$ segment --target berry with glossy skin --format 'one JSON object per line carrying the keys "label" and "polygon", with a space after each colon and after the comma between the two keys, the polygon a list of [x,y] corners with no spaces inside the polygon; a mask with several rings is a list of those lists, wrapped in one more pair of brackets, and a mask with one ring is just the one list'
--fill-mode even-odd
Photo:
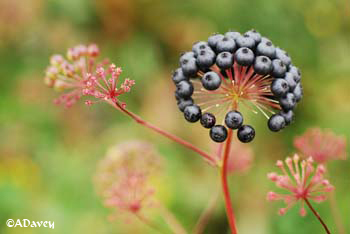
{"label": "berry with glossy skin", "polygon": [[284,97],[280,98],[281,99],[279,101],[280,105],[284,111],[292,110],[295,106],[296,102],[296,99],[293,93],[287,93]]}
{"label": "berry with glossy skin", "polygon": [[227,127],[233,129],[237,129],[241,127],[243,123],[243,117],[241,113],[237,111],[231,111],[227,113],[225,117],[225,123]]}
{"label": "berry with glossy skin", "polygon": [[219,40],[220,41],[224,36],[221,34],[214,34],[208,38],[208,42],[209,46],[213,49],[216,49],[216,46]]}
{"label": "berry with glossy skin", "polygon": [[260,33],[259,33],[254,29],[248,31],[243,35],[247,35],[252,38],[253,38],[256,43],[260,43],[261,41],[261,37]]}
{"label": "berry with glossy skin", "polygon": [[234,58],[233,59],[233,54],[229,52],[222,52],[217,56],[216,60],[216,64],[220,67],[219,68],[223,69],[227,69],[231,67],[232,67]]}
{"label": "berry with glossy skin", "polygon": [[285,118],[282,115],[278,114],[273,114],[268,121],[268,127],[271,131],[276,132],[277,132],[284,128],[286,124],[285,122]]}
{"label": "berry with glossy skin", "polygon": [[186,52],[185,52],[181,54],[179,61],[180,61],[180,65],[182,64],[184,60],[186,60],[190,59],[195,58],[195,56],[194,52],[190,51]]}
{"label": "berry with glossy skin", "polygon": [[233,53],[234,52],[236,48],[236,44],[234,39],[225,36],[220,40],[217,42],[216,46],[216,50],[218,53],[226,51],[229,52]]}
{"label": "berry with glossy skin", "polygon": [[201,118],[200,121],[201,125],[205,128],[211,128],[215,125],[216,121],[216,119],[214,115],[210,113],[204,113]]}
{"label": "berry with glossy skin", "polygon": [[183,112],[186,107],[190,105],[194,105],[192,104],[194,103],[192,98],[181,98],[179,99],[177,104],[180,111]]}
{"label": "berry with glossy skin", "polygon": [[218,142],[224,142],[226,140],[227,136],[227,131],[225,127],[221,125],[214,125],[210,130],[210,136],[213,141]]}
{"label": "berry with glossy skin", "polygon": [[195,58],[191,58],[189,59],[184,59],[181,64],[181,67],[184,75],[187,76],[191,77],[195,77],[198,71],[197,63]]}
{"label": "berry with glossy skin", "polygon": [[193,123],[193,122],[197,122],[201,117],[201,110],[199,106],[195,105],[188,105],[184,110],[184,116],[187,121]]}
{"label": "berry with glossy skin", "polygon": [[239,47],[248,47],[246,48],[254,49],[255,45],[256,44],[254,39],[248,35],[244,35],[242,36],[241,36],[236,39],[236,43],[238,46]]}
{"label": "berry with glossy skin", "polygon": [[294,79],[296,82],[300,82],[301,78],[301,74],[299,69],[296,67],[292,65],[290,65],[289,68],[289,72],[293,74],[294,75]]}
{"label": "berry with glossy skin", "polygon": [[245,143],[251,142],[254,138],[255,136],[255,132],[254,128],[249,125],[243,125],[238,129],[237,134],[238,139],[242,142]]}
{"label": "berry with glossy skin", "polygon": [[238,32],[234,31],[229,31],[225,33],[225,36],[231,38],[235,40],[240,36],[242,35]]}
{"label": "berry with glossy skin", "polygon": [[294,117],[294,112],[291,110],[287,111],[281,111],[279,114],[284,117],[285,120],[285,124],[288,125],[293,121]]}
{"label": "berry with glossy skin", "polygon": [[296,101],[297,102],[298,102],[302,99],[303,93],[302,86],[299,82],[294,89],[293,93],[295,97]]}
{"label": "berry with glossy skin", "polygon": [[172,79],[175,84],[179,83],[179,82],[184,80],[188,80],[188,76],[187,78],[183,73],[181,68],[176,69],[173,73],[172,78]]}
{"label": "berry with glossy skin", "polygon": [[291,59],[286,51],[283,50],[277,47],[276,50],[276,58],[280,59],[286,66],[289,66],[291,63]]}
{"label": "berry with glossy skin", "polygon": [[274,59],[276,55],[276,50],[272,42],[267,39],[266,40],[262,40],[258,45],[256,49],[257,56],[258,55],[263,55],[269,57],[270,59]]}
{"label": "berry with glossy skin", "polygon": [[255,56],[252,50],[246,47],[241,47],[243,48],[238,49],[235,54],[234,57],[237,63],[242,66],[249,66],[253,64]]}
{"label": "berry with glossy skin", "polygon": [[272,69],[272,63],[270,59],[266,56],[257,56],[254,63],[254,71],[258,74],[262,75],[266,75],[270,73]]}
{"label": "berry with glossy skin", "polygon": [[199,67],[203,70],[209,69],[215,62],[216,56],[215,52],[211,49],[209,47],[205,49],[199,51],[197,58],[197,63]]}
{"label": "berry with glossy skin", "polygon": [[194,43],[192,47],[192,50],[197,57],[198,55],[198,53],[202,50],[208,48],[209,48],[208,43],[204,41],[199,41],[195,43]]}
{"label": "berry with glossy skin", "polygon": [[287,82],[291,92],[292,91],[295,89],[295,88],[297,84],[294,79],[294,75],[292,73],[288,72],[287,72],[284,78]]}
{"label": "berry with glossy skin", "polygon": [[181,81],[175,86],[177,87],[176,92],[177,92],[179,97],[186,98],[188,98],[193,94],[194,88],[191,82],[184,80],[182,81]]}
{"label": "berry with glossy skin", "polygon": [[201,80],[203,87],[208,90],[215,90],[219,88],[221,84],[221,77],[215,72],[212,71],[205,73]]}
{"label": "berry with glossy skin", "polygon": [[279,79],[275,79],[271,84],[271,91],[275,96],[280,97],[284,96],[287,92],[288,92],[289,88],[287,81],[281,78],[277,78]]}
{"label": "berry with glossy skin", "polygon": [[272,62],[272,66],[273,68],[271,74],[274,77],[284,77],[286,72],[286,65],[279,59],[274,59]]}

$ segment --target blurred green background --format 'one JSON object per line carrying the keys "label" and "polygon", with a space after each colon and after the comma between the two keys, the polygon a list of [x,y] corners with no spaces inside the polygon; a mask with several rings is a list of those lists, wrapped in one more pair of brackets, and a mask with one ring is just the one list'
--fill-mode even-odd
{"label": "blurred green background", "polygon": [[[110,222],[106,219],[111,210],[104,208],[101,200],[94,191],[93,178],[98,161],[102,159],[108,147],[125,140],[142,139],[154,143],[165,160],[164,180],[157,189],[163,191],[159,197],[173,211],[188,230],[192,228],[201,212],[217,189],[217,172],[191,152],[135,124],[131,120],[104,104],[87,107],[81,102],[70,109],[53,106],[52,101],[57,94],[43,85],[44,72],[52,53],[65,53],[66,49],[80,43],[98,42],[102,52],[102,57],[108,57],[124,70],[123,77],[129,77],[137,81],[133,91],[124,98],[128,107],[148,120],[206,149],[210,150],[210,142],[207,131],[196,124],[187,124],[178,110],[172,92],[174,88],[170,79],[171,71],[176,68],[179,53],[190,48],[194,41],[204,40],[213,32],[224,32],[233,29],[244,32],[252,28],[256,29],[290,54],[295,65],[300,67],[303,75],[304,97],[297,110],[295,123],[280,133],[274,134],[267,130],[264,116],[254,116],[257,133],[255,141],[251,144],[255,153],[255,161],[249,173],[231,177],[232,194],[238,222],[238,228],[241,234],[265,234],[323,233],[322,227],[310,213],[304,218],[299,217],[297,207],[281,217],[275,214],[282,203],[268,203],[265,198],[266,194],[274,185],[266,179],[266,173],[274,170],[275,160],[284,158],[294,152],[293,137],[301,134],[310,127],[330,128],[337,133],[350,138],[350,0],[293,0],[289,1],[267,0],[177,0],[0,0],[0,140],[0,233],[6,234],[25,233],[112,233],[121,234],[154,232],[136,221],[131,225],[122,220]],[[331,181],[336,187],[336,198],[348,233],[350,229],[349,162],[340,161],[329,164]],[[223,205],[221,200],[205,233],[215,234],[229,233]],[[9,219],[49,220],[55,222],[55,229],[41,228],[8,228],[5,223]],[[335,225],[329,207],[329,202],[315,206],[334,231]]]}

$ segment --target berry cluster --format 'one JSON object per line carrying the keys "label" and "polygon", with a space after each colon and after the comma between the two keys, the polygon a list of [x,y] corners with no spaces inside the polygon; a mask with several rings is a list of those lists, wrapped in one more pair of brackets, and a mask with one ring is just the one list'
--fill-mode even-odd
{"label": "berry cluster", "polygon": [[[260,112],[268,118],[268,126],[271,131],[277,132],[292,122],[294,114],[293,110],[302,97],[301,75],[299,69],[293,65],[289,56],[284,50],[274,46],[270,39],[261,36],[256,30],[250,30],[242,35],[238,32],[230,31],[223,34],[215,34],[209,37],[207,41],[199,41],[194,44],[191,51],[183,53],[180,58],[180,67],[173,72],[172,79],[176,86],[175,96],[179,109],[183,112],[186,120],[193,123],[199,120],[203,127],[210,129],[210,137],[216,142],[224,142],[228,136],[226,127],[237,130],[237,135],[239,140],[246,143],[252,141],[255,136],[255,131],[252,126],[243,124],[243,115],[237,110],[243,106],[256,113]],[[217,124],[218,116],[224,114],[222,124]]]}

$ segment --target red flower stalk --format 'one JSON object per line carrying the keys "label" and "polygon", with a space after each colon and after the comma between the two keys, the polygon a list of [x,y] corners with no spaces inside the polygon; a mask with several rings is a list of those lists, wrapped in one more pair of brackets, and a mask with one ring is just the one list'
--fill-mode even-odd
{"label": "red flower stalk", "polygon": [[301,153],[307,157],[311,157],[318,163],[324,164],[331,160],[339,160],[337,159],[346,160],[346,140],[344,136],[338,136],[330,130],[325,130],[323,131],[319,128],[311,128],[305,132],[302,136],[296,137],[294,140],[294,145]]}

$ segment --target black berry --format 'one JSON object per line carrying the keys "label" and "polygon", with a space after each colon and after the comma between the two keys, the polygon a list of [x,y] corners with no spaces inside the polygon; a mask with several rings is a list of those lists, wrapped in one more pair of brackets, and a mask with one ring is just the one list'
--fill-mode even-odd
{"label": "black berry", "polygon": [[237,43],[238,47],[248,47],[246,48],[254,49],[255,45],[255,40],[251,37],[248,35],[242,35],[244,36],[239,36],[236,40],[236,45]]}
{"label": "black berry", "polygon": [[261,37],[260,33],[259,33],[254,29],[251,30],[246,32],[244,35],[248,35],[249,37],[253,38],[256,43],[260,43],[261,41]]}
{"label": "black berry", "polygon": [[272,62],[272,66],[273,68],[271,74],[274,77],[284,77],[284,76],[286,72],[286,65],[279,59],[274,59]]}
{"label": "black berry", "polygon": [[227,127],[233,129],[237,129],[241,127],[243,123],[243,117],[241,113],[237,111],[231,111],[227,113],[225,117],[225,123]]}
{"label": "black berry", "polygon": [[219,88],[221,84],[221,79],[219,75],[215,72],[211,71],[206,73],[205,73],[201,80],[203,87],[208,90],[215,90]]}
{"label": "black berry", "polygon": [[213,49],[216,49],[216,46],[219,40],[221,40],[224,36],[221,34],[214,34],[208,38],[208,42],[209,46]]}
{"label": "black berry", "polygon": [[289,66],[291,63],[291,59],[287,53],[287,52],[279,48],[276,48],[276,58],[280,59],[286,66]]}
{"label": "black berry", "polygon": [[295,97],[296,101],[297,102],[298,102],[302,99],[303,93],[302,86],[299,82],[294,89],[293,93]]}
{"label": "black berry", "polygon": [[218,142],[224,142],[226,140],[227,136],[227,131],[225,127],[221,125],[214,125],[210,130],[210,136],[213,141]]}
{"label": "black berry", "polygon": [[280,101],[280,107],[281,105],[282,109],[286,111],[291,110],[295,107],[296,101],[296,99],[293,93],[287,93],[284,97],[280,98],[279,103]]}
{"label": "black berry", "polygon": [[184,75],[187,76],[191,77],[195,77],[198,71],[197,63],[195,58],[191,58],[189,59],[184,59],[181,64],[181,67]]}
{"label": "black berry", "polygon": [[211,128],[215,125],[216,121],[216,119],[214,115],[210,113],[204,113],[201,118],[200,121],[201,125],[206,128]]}
{"label": "black berry", "polygon": [[294,79],[296,82],[300,82],[301,78],[301,74],[299,69],[296,67],[292,65],[290,65],[289,68],[289,72],[293,74],[294,75]]}
{"label": "black berry", "polygon": [[268,126],[271,131],[277,132],[284,128],[286,124],[285,122],[285,118],[282,115],[278,114],[273,114],[268,121]]}
{"label": "black berry", "polygon": [[184,80],[182,81],[181,81],[176,85],[177,89],[176,92],[177,92],[179,97],[185,98],[189,98],[193,93],[194,89],[192,83],[188,81]]}
{"label": "black berry", "polygon": [[194,105],[192,104],[194,103],[192,98],[181,98],[179,99],[177,104],[180,111],[183,112],[186,107],[190,105]]}
{"label": "black berry", "polygon": [[229,52],[222,52],[217,56],[216,60],[216,64],[222,69],[227,69],[231,67],[232,67],[233,63],[233,54]]}
{"label": "black berry", "polygon": [[281,111],[279,114],[284,117],[285,121],[285,124],[288,125],[293,121],[294,116],[294,112],[291,110],[287,111]]}
{"label": "black berry", "polygon": [[227,52],[234,52],[236,48],[236,44],[234,39],[225,36],[220,40],[217,42],[216,46],[216,50],[218,53],[226,51]]}
{"label": "black berry", "polygon": [[251,142],[254,138],[255,136],[255,132],[254,128],[249,125],[243,125],[238,129],[237,134],[238,139],[242,142],[245,143]]}
{"label": "black berry", "polygon": [[179,83],[179,82],[184,80],[188,80],[188,79],[183,73],[181,68],[177,68],[179,69],[176,69],[173,73],[172,77],[173,81],[175,84]]}
{"label": "black berry", "polygon": [[199,41],[195,43],[194,43],[192,47],[192,50],[195,55],[198,56],[199,52],[204,49],[209,48],[208,43],[203,41]]}
{"label": "black berry", "polygon": [[182,64],[184,60],[188,60],[196,57],[193,56],[195,56],[194,52],[190,51],[188,52],[182,53],[179,60],[180,61],[180,65]]}
{"label": "black berry", "polygon": [[230,32],[226,32],[225,35],[225,36],[235,40],[240,36],[242,35],[238,32],[234,31],[228,31]]}
{"label": "black berry", "polygon": [[254,60],[254,54],[252,50],[246,47],[245,47],[238,49],[235,54],[235,59],[238,64],[244,66],[249,66],[253,64]]}
{"label": "black berry", "polygon": [[199,106],[195,105],[188,105],[184,110],[184,116],[186,120],[193,123],[193,122],[197,122],[201,117],[201,110]]}
{"label": "black berry", "polygon": [[269,57],[270,59],[274,59],[275,57],[276,50],[274,46],[271,41],[267,40],[265,41],[261,41],[258,45],[256,49],[257,56],[258,55],[263,55]]}
{"label": "black berry", "polygon": [[288,92],[289,88],[287,81],[281,78],[277,78],[279,79],[275,79],[271,84],[271,91],[275,96],[280,97],[284,96],[287,92]]}
{"label": "black berry", "polygon": [[254,71],[258,74],[262,75],[266,75],[270,73],[272,69],[272,63],[270,59],[266,56],[257,56],[254,63]]}
{"label": "black berry", "polygon": [[297,84],[294,79],[294,75],[292,73],[288,72],[285,75],[284,79],[286,80],[290,89],[290,91],[293,91],[295,88]]}
{"label": "black berry", "polygon": [[203,70],[209,69],[215,62],[216,55],[214,51],[208,47],[209,48],[204,49],[199,51],[197,58],[197,63],[199,67]]}

